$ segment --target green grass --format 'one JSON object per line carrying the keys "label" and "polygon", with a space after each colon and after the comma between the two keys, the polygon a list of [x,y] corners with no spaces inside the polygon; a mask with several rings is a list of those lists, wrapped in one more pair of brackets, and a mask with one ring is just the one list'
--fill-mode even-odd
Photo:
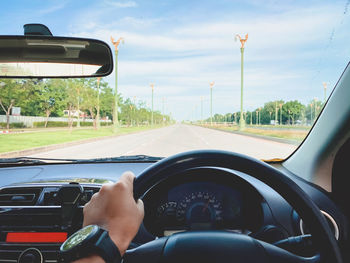
{"label": "green grass", "polygon": [[66,129],[65,130],[47,131],[30,132],[7,134],[0,134],[0,153],[22,150],[38,147],[69,142],[87,139],[114,135],[118,135],[141,131],[153,128],[157,128],[162,126],[156,126],[152,127],[146,126],[140,127],[125,127],[119,128],[117,132],[113,133],[112,127],[104,127],[98,130],[90,129],[73,129],[72,132]]}
{"label": "green grass", "polygon": [[[285,139],[300,142],[306,137],[309,131],[310,127],[307,129],[284,129],[274,129],[270,127],[271,129],[268,130],[264,129],[259,129],[259,127],[249,128],[248,126],[243,132],[243,133],[260,135],[268,137],[271,137]],[[234,126],[232,127],[217,125],[218,126],[213,126],[212,127],[216,129],[228,131],[237,131],[239,130],[238,126]],[[205,126],[210,128],[211,126],[207,126]]]}

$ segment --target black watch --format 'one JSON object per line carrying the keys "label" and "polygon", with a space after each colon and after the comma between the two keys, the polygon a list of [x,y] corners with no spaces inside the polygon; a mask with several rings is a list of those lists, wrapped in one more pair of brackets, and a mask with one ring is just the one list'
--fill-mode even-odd
{"label": "black watch", "polygon": [[118,247],[114,243],[109,236],[108,232],[96,225],[89,225],[72,234],[61,246],[60,249],[60,262],[69,262],[86,257],[92,254],[96,254],[102,257],[106,263],[120,263],[122,258],[119,251]]}

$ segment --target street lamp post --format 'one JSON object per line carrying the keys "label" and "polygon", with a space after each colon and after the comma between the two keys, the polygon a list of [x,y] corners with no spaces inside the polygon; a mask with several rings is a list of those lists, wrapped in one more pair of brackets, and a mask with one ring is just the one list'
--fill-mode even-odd
{"label": "street lamp post", "polygon": [[241,55],[241,102],[240,119],[239,123],[240,125],[240,130],[244,130],[245,128],[245,121],[243,117],[243,74],[244,56],[244,46],[248,38],[248,34],[246,34],[245,39],[243,39],[237,34],[235,38],[237,41],[238,37],[241,43],[241,49],[240,47]]}
{"label": "street lamp post", "polygon": [[212,90],[215,83],[214,81],[213,81],[209,83],[210,85],[210,117],[211,127],[212,125]]}
{"label": "street lamp post", "polygon": [[139,124],[138,123],[136,113],[136,107],[137,109],[136,100],[136,96],[133,97],[134,102],[133,113],[134,124],[135,126]]}
{"label": "street lamp post", "polygon": [[203,96],[200,97],[201,101],[201,123],[203,123]]}
{"label": "street lamp post", "polygon": [[278,115],[277,117],[278,114],[277,101],[275,103],[275,121],[274,125],[276,126],[277,125],[277,121]]}
{"label": "street lamp post", "polygon": [[284,104],[280,103],[279,105],[280,109],[280,125],[282,125],[282,105]]}
{"label": "street lamp post", "polygon": [[323,82],[324,92],[324,105],[326,103],[327,95],[327,83],[325,82]]}
{"label": "street lamp post", "polygon": [[195,105],[194,108],[194,122],[197,123],[198,116],[197,113],[197,106],[199,105]]}
{"label": "street lamp post", "polygon": [[165,112],[165,99],[163,96],[162,101],[162,116],[163,114],[162,119],[163,124],[164,126],[165,119],[164,115],[165,116],[164,110]]}
{"label": "street lamp post", "polygon": [[153,127],[154,123],[154,84],[150,84],[150,85],[152,89],[152,100],[151,111],[152,109],[151,114],[151,124]]}
{"label": "street lamp post", "polygon": [[130,124],[130,127],[133,126],[133,118],[132,114],[133,110],[133,106],[134,105],[130,104],[130,111],[129,118],[130,122],[129,120]]}
{"label": "street lamp post", "polygon": [[317,116],[317,110],[316,112],[317,104],[317,100],[319,99],[315,98],[314,99],[314,122],[316,120]]}
{"label": "street lamp post", "polygon": [[77,104],[77,110],[78,114],[77,123],[77,127],[81,127],[80,122],[80,99],[81,101],[80,94],[80,86],[77,90],[77,96],[78,94],[77,99],[78,97]]}
{"label": "street lamp post", "polygon": [[100,127],[100,82],[101,78],[99,76],[97,79],[97,92],[98,90],[97,97],[97,108],[96,121],[97,129],[101,128]]}
{"label": "street lamp post", "polygon": [[290,126],[290,110],[288,110],[288,123]]}
{"label": "street lamp post", "polygon": [[310,103],[310,123],[312,124],[313,123],[313,119],[312,112],[313,103]]}
{"label": "street lamp post", "polygon": [[115,42],[113,37],[111,37],[111,41],[115,48],[115,90],[114,99],[113,118],[113,128],[114,132],[116,132],[119,126],[118,115],[118,74],[118,47],[121,41],[124,43],[124,39],[121,37],[116,41]]}

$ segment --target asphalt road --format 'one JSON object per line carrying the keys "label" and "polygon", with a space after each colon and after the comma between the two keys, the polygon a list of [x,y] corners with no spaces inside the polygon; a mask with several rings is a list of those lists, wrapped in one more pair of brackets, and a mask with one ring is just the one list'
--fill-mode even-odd
{"label": "asphalt road", "polygon": [[172,126],[126,135],[68,147],[32,155],[34,157],[57,158],[97,158],[127,155],[136,155],[140,154],[166,157],[181,152],[200,149],[216,149],[233,151],[245,154],[260,159],[285,158],[295,150],[297,146],[278,142],[236,134],[200,127],[180,124],[179,124]]}

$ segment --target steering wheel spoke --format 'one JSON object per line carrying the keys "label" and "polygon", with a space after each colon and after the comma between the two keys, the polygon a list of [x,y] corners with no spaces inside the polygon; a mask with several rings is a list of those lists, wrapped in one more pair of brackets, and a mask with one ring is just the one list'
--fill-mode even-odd
{"label": "steering wheel spoke", "polygon": [[197,231],[195,232],[184,232],[175,234],[169,237],[160,238],[140,246],[134,249],[127,251],[123,261],[126,263],[137,263],[141,262],[148,263],[162,262],[171,263],[179,263],[177,262],[188,263],[199,262],[203,263],[222,262],[222,263],[234,261],[236,263],[253,263],[257,262],[262,263],[266,262],[301,263],[316,263],[320,262],[320,256],[316,255],[308,258],[299,256],[265,242],[257,240],[251,237],[245,235],[232,233],[224,231]]}

